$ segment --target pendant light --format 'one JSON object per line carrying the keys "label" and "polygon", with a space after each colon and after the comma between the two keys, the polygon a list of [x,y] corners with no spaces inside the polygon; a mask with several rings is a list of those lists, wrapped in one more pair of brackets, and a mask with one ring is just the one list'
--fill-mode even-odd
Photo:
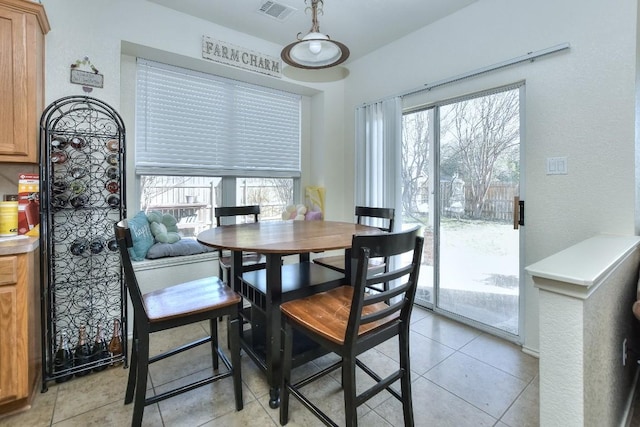
{"label": "pendant light", "polygon": [[308,69],[320,69],[332,67],[342,63],[348,58],[350,53],[348,48],[343,44],[339,42],[331,40],[329,36],[320,32],[319,25],[317,17],[318,13],[318,5],[320,5],[320,13],[323,13],[323,0],[310,0],[312,13],[312,26],[308,34],[300,39],[300,33],[298,33],[298,41],[292,43],[288,45],[282,50],[281,55],[282,60],[289,65],[297,68]]}

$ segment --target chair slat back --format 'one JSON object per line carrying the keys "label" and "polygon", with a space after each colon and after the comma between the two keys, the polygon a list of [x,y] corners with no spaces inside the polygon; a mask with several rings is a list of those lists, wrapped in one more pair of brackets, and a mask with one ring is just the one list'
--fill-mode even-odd
{"label": "chair slat back", "polygon": [[[356,345],[360,326],[389,317],[384,327],[392,327],[399,322],[408,324],[410,315],[415,298],[422,254],[424,238],[418,234],[421,228],[417,227],[406,231],[377,235],[354,235],[352,243],[351,254],[356,273],[353,284],[354,288],[354,293],[345,340],[345,345]],[[375,257],[396,257],[396,267],[382,273],[371,276],[367,274],[369,259]],[[389,281],[395,285],[386,291],[370,294],[366,293],[367,286],[381,284]],[[373,313],[366,308],[377,304]],[[389,304],[383,303],[390,300]]]}
{"label": "chair slat back", "polygon": [[221,219],[224,217],[251,216],[253,216],[254,222],[258,222],[258,217],[260,213],[260,205],[249,205],[245,206],[237,206],[219,207],[215,208],[214,213],[216,220],[217,226],[221,226]]}
{"label": "chair slat back", "polygon": [[380,219],[387,220],[386,226],[377,227],[384,231],[389,232],[393,231],[395,212],[395,208],[380,208],[376,207],[356,206],[355,209],[355,214],[357,218],[357,224],[364,224],[364,220],[367,218],[375,218]]}
{"label": "chair slat back", "polygon": [[122,267],[125,275],[125,280],[134,309],[135,313],[147,315],[144,307],[142,293],[136,278],[128,248],[133,248],[133,242],[127,220],[123,219],[114,225],[114,231],[119,250]]}

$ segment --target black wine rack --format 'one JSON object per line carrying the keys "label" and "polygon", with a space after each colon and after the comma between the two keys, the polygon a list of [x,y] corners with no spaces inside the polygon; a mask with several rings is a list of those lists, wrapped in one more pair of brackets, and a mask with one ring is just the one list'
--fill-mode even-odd
{"label": "black wine rack", "polygon": [[[42,341],[42,392],[46,391],[48,380],[62,381],[73,375],[81,376],[109,365],[127,363],[126,292],[118,250],[113,229],[114,223],[126,217],[125,170],[125,127],[120,115],[105,102],[87,96],[68,96],[55,101],[44,110],[40,123],[40,217]],[[116,319],[121,327],[116,332],[122,343],[123,352],[97,358],[85,359],[62,371],[54,362],[60,335],[66,334],[73,349],[77,344],[79,330],[83,325],[86,329],[87,341],[92,344],[97,333],[97,326],[101,324],[107,341],[111,338]]]}

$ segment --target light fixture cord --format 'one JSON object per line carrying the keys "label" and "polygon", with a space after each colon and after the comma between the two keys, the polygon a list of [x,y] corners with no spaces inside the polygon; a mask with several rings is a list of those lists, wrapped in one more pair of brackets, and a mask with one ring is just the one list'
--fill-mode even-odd
{"label": "light fixture cord", "polygon": [[310,30],[310,32],[320,32],[319,23],[317,18],[318,14],[318,4],[320,4],[320,13],[323,13],[323,0],[311,0],[312,20],[312,26]]}

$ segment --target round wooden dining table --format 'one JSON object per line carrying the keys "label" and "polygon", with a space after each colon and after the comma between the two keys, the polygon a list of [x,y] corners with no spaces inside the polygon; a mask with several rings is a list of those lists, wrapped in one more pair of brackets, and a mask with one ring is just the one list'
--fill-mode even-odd
{"label": "round wooden dining table", "polygon": [[[273,409],[279,406],[279,391],[281,376],[280,351],[281,337],[281,319],[279,307],[282,302],[325,290],[346,283],[351,276],[350,248],[354,234],[383,234],[379,228],[355,223],[330,221],[270,221],[222,226],[203,231],[197,237],[198,242],[211,247],[232,251],[229,285],[251,302],[253,310],[251,339],[243,335],[242,347],[266,374],[270,390],[270,405]],[[310,253],[345,249],[346,274],[340,273],[310,262]],[[266,255],[266,270],[242,272],[242,252],[256,252]],[[299,263],[283,263],[283,256],[299,254]],[[301,356],[300,363],[305,361]]]}

